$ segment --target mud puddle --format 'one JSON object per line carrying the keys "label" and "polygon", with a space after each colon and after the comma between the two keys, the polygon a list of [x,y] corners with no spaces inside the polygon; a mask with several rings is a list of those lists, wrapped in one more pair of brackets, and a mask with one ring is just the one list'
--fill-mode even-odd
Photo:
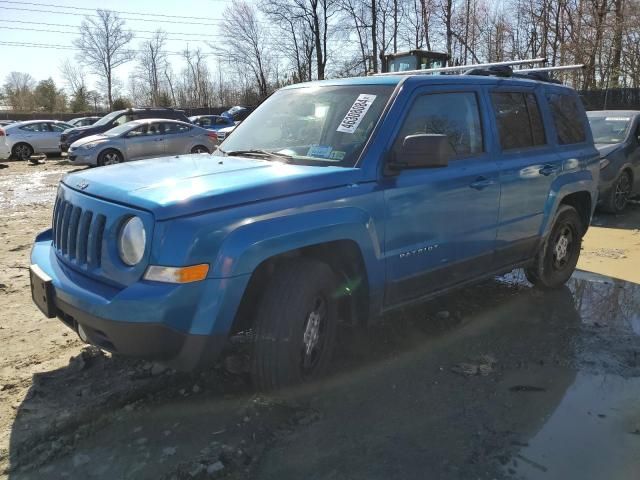
{"label": "mud puddle", "polygon": [[[634,479],[640,448],[640,409],[635,401],[640,393],[639,285],[579,271],[566,289],[545,293],[530,288],[519,271],[498,279],[396,314],[366,331],[343,329],[333,365],[334,372],[326,381],[269,396],[254,395],[243,379],[214,371],[185,376],[138,363],[127,364],[105,357],[78,373],[73,364],[59,374],[58,384],[37,381],[39,390],[24,399],[12,429],[8,478],[217,478],[314,479],[533,478],[599,478]],[[74,409],[74,396],[88,414],[74,422],[65,421],[35,436],[30,430],[39,421],[47,423],[43,415],[33,416],[36,410],[56,417]],[[110,398],[106,384],[116,382],[122,377],[123,396]],[[60,394],[61,384],[68,385],[69,395]],[[93,379],[102,375],[105,386]]]}
{"label": "mud puddle", "polygon": [[637,479],[640,453],[640,378],[627,378],[617,375],[596,375],[580,372],[555,410],[542,427],[513,458],[509,466],[504,471],[518,479],[578,478],[583,479]]}

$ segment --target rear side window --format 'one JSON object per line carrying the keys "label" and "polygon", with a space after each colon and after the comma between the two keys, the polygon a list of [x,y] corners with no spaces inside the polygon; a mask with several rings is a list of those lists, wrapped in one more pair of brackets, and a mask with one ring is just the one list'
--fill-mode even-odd
{"label": "rear side window", "polygon": [[182,133],[191,130],[191,127],[183,124],[170,122],[166,122],[165,124],[164,122],[164,132],[167,134],[171,134]]}
{"label": "rear side window", "polygon": [[20,127],[21,130],[23,130],[31,132],[49,132],[49,129],[46,123],[33,123],[35,124],[31,124],[25,125]]}
{"label": "rear side window", "polygon": [[414,134],[442,134],[446,135],[457,157],[462,157],[481,153],[483,149],[482,131],[477,100],[475,93],[469,92],[430,94],[418,97],[412,106],[396,141],[395,149],[400,147],[405,137]]}
{"label": "rear side window", "polygon": [[496,92],[491,94],[502,150],[522,149],[545,144],[544,127],[535,95],[521,92]]}
{"label": "rear side window", "polygon": [[573,95],[554,93],[547,93],[547,98],[556,129],[559,144],[572,144],[585,142],[586,138],[585,126],[583,120],[584,114],[578,103],[578,98]]}

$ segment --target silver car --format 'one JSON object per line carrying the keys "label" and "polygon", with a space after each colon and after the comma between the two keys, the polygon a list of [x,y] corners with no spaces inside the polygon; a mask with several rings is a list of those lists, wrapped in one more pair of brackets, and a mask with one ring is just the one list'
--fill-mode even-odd
{"label": "silver car", "polygon": [[11,156],[20,160],[24,160],[28,159],[35,153],[59,153],[59,149],[60,137],[63,131],[73,127],[65,122],[51,120],[31,120],[33,121],[18,122],[0,127],[0,144],[4,144],[0,147],[0,154],[4,157]]}
{"label": "silver car", "polygon": [[69,160],[78,165],[102,166],[114,164],[132,160],[190,153],[210,153],[215,149],[218,142],[218,138],[215,132],[184,122],[165,119],[144,119],[129,122],[111,129],[101,134],[85,137],[71,144],[68,153]]}

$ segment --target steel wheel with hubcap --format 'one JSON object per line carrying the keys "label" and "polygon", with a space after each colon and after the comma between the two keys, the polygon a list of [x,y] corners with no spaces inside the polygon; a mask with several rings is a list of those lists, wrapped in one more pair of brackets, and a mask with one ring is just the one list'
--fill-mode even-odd
{"label": "steel wheel with hubcap", "polygon": [[98,164],[100,166],[106,166],[121,163],[123,159],[121,154],[115,150],[106,150],[99,155]]}
{"label": "steel wheel with hubcap", "polygon": [[335,275],[329,266],[318,260],[304,258],[288,261],[278,266],[265,289],[255,311],[254,326],[255,334],[251,357],[250,373],[254,384],[259,390],[272,390],[302,382],[314,380],[325,373],[329,363],[335,340],[337,321],[337,308],[334,294],[337,283]]}
{"label": "steel wheel with hubcap", "polygon": [[551,231],[534,260],[533,264],[525,269],[526,278],[536,286],[549,289],[561,287],[572,275],[578,262],[581,246],[582,237],[584,230],[581,219],[576,209],[568,205],[561,205],[556,215]]}

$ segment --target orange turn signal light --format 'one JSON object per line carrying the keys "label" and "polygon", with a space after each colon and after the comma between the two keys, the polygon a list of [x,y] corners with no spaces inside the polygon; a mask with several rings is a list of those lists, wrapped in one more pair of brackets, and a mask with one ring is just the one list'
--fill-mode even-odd
{"label": "orange turn signal light", "polygon": [[184,267],[171,267],[151,265],[147,268],[144,277],[147,280],[169,283],[189,283],[204,280],[208,274],[209,266],[208,264],[200,264]]}

